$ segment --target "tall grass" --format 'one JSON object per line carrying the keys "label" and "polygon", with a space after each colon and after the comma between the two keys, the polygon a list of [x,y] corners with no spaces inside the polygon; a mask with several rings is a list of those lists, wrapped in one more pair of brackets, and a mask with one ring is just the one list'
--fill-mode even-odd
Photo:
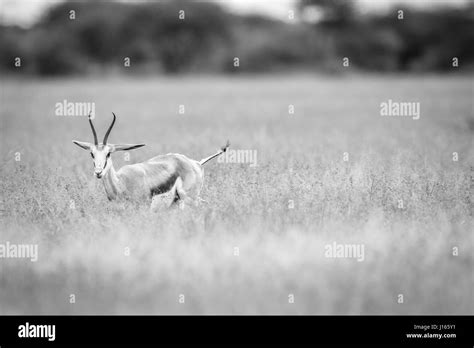
{"label": "tall grass", "polygon": [[[1,184],[2,196],[0,242],[39,244],[39,261],[34,263],[24,259],[0,259],[0,312],[5,314],[153,314],[212,313],[411,314],[472,314],[473,261],[472,256],[472,193],[473,133],[468,126],[472,116],[472,79],[459,77],[343,77],[276,77],[121,79],[91,80],[10,80],[3,83],[1,105]],[[179,152],[196,159],[209,155],[229,137],[233,148],[257,150],[258,165],[210,162],[205,169],[205,185],[202,196],[207,202],[200,206],[152,213],[147,206],[108,201],[100,181],[94,178],[90,155],[72,144],[71,139],[91,141],[90,129],[84,117],[55,117],[54,104],[63,100],[96,102],[97,110],[96,127],[101,138],[114,111],[118,117],[110,142],[145,142],[148,146],[130,153],[132,164],[160,153]],[[379,104],[387,99],[421,102],[421,119],[380,117]],[[364,244],[365,260],[325,258],[325,245],[335,242]],[[116,168],[127,163],[118,153],[113,157]],[[295,105],[295,115],[288,114],[288,104]],[[185,115],[177,114],[180,104],[185,105]],[[178,303],[180,293],[185,295],[185,303]],[[459,256],[453,256],[453,247],[459,247]],[[453,162],[453,152],[458,152],[459,160]],[[289,294],[294,294],[295,303],[289,303]],[[404,303],[398,303],[398,294],[403,294]],[[75,294],[75,303],[70,303],[70,294]],[[350,160],[343,161],[345,151]]]}

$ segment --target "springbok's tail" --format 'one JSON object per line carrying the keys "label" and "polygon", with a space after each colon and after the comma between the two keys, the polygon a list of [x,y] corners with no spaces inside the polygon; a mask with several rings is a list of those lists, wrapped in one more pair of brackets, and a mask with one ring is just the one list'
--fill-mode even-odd
{"label": "springbok's tail", "polygon": [[202,165],[214,158],[220,155],[225,152],[230,145],[229,139],[228,141],[227,139],[226,145],[222,146],[220,150],[216,153],[206,158],[203,159],[199,162],[201,166]]}

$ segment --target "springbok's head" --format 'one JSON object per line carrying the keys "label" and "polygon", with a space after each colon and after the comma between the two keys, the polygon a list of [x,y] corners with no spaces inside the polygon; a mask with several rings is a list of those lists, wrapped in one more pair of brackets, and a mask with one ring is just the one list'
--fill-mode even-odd
{"label": "springbok's head", "polygon": [[94,163],[94,172],[95,176],[99,179],[103,177],[111,167],[111,162],[109,159],[112,152],[119,151],[123,151],[135,149],[143,146],[146,144],[111,144],[107,143],[108,137],[114,125],[116,118],[115,114],[113,113],[113,120],[105,135],[102,143],[98,143],[97,135],[90,116],[89,114],[89,121],[92,131],[94,138],[94,144],[88,142],[84,142],[73,140],[73,143],[86,150],[90,151],[90,153]]}

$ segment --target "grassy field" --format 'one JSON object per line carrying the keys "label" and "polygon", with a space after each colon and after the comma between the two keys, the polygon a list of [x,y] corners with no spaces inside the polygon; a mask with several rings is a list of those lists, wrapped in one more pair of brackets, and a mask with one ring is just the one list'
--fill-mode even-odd
{"label": "grassy field", "polygon": [[[3,80],[1,102],[1,192],[0,242],[39,244],[39,261],[0,258],[0,314],[182,314],[186,313],[267,314],[291,313],[334,314],[473,314],[472,178],[474,121],[472,76],[418,77],[376,76],[335,77],[324,76],[258,77],[113,78],[102,80]],[[231,148],[256,151],[258,164],[209,162],[202,196],[207,202],[200,206],[152,213],[147,207],[108,201],[101,182],[94,178],[91,155],[72,144],[71,140],[93,141],[86,117],[55,117],[55,104],[64,100],[96,102],[96,125],[101,139],[115,111],[118,119],[109,141],[117,143],[146,142],[145,148],[130,152],[130,164],[159,154],[177,151],[197,160],[209,155],[230,138]],[[380,103],[388,100],[421,102],[421,119],[380,116]],[[325,257],[325,246],[334,242],[365,245],[365,260]],[[113,155],[116,168],[127,163],[121,154]],[[185,114],[178,114],[179,105],[185,105]],[[294,115],[288,112],[289,105],[294,105]],[[458,152],[458,161],[453,161],[453,152]],[[458,247],[459,255],[453,255],[453,247]]]}

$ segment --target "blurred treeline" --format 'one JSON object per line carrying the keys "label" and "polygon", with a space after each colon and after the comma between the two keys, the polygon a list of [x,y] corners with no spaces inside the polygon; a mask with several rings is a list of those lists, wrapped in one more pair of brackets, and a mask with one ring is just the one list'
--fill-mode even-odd
{"label": "blurred treeline", "polygon": [[[14,26],[0,26],[0,71],[15,71],[15,57],[21,57],[21,70],[26,73],[46,75],[122,72],[142,73],[217,72],[260,72],[278,70],[294,70],[343,71],[343,57],[348,57],[352,68],[377,71],[455,71],[452,67],[453,57],[459,58],[459,69],[474,69],[474,8],[472,4],[463,8],[443,7],[415,9],[400,5],[384,13],[361,14],[353,2],[342,0],[301,0],[295,12],[295,20],[282,21],[259,16],[244,16],[231,13],[216,3],[181,1],[170,1],[137,3],[85,1],[59,3],[50,8],[35,25],[27,29]],[[239,57],[239,68],[234,67],[234,57]],[[403,19],[398,19],[398,9],[403,10]],[[179,19],[180,10],[184,10],[184,20]],[[130,66],[126,67],[126,57],[130,57]],[[72,9],[76,19],[70,19]]]}

